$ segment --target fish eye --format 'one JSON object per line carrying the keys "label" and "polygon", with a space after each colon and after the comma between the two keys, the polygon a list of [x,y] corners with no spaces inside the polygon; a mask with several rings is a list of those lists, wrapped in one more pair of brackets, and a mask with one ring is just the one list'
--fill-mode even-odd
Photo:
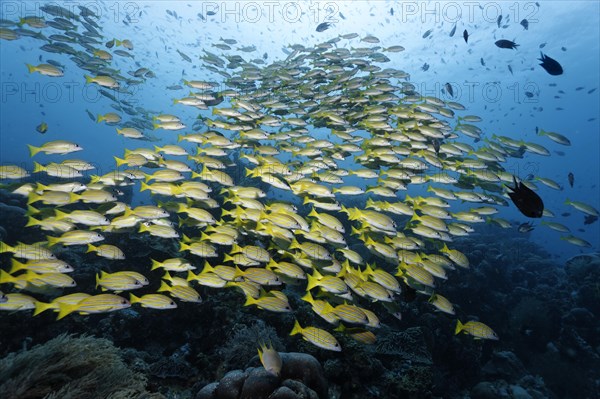
{"label": "fish eye", "polygon": [[122,300],[121,303],[121,304],[125,304],[128,302],[126,300]]}

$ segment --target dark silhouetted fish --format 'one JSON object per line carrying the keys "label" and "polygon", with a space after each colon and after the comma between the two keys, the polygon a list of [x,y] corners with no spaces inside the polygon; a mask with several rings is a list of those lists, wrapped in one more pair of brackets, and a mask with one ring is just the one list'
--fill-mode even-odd
{"label": "dark silhouetted fish", "polygon": [[546,45],[546,43],[543,43],[539,45],[540,50],[541,49],[545,47]]}
{"label": "dark silhouetted fish", "polygon": [[421,68],[423,71],[427,71],[429,68],[429,64],[426,63],[425,62]]}
{"label": "dark silhouetted fish", "polygon": [[485,66],[485,62],[483,58],[481,58],[480,61],[482,66]]}
{"label": "dark silhouetted fish", "polygon": [[499,15],[497,19],[497,24],[498,28],[500,28],[502,19],[502,15]]}
{"label": "dark silhouetted fish", "polygon": [[426,31],[422,36],[422,38],[426,38],[432,33],[432,29],[430,29]]}
{"label": "dark silhouetted fish", "polygon": [[509,190],[508,194],[510,198],[520,211],[524,215],[531,218],[539,218],[543,215],[544,205],[540,196],[521,182],[517,182],[515,177],[513,176],[514,187],[506,186]]}
{"label": "dark silhouetted fish", "polygon": [[542,66],[549,74],[554,76],[563,74],[563,69],[562,67],[557,61],[550,57],[542,53],[541,54],[541,58],[538,59],[541,61],[540,66]]}
{"label": "dark silhouetted fish", "polygon": [[523,93],[527,96],[526,97],[530,98],[534,97],[534,94],[532,92],[526,91]]}
{"label": "dark silhouetted fish", "polygon": [[390,8],[390,13],[393,17],[394,13],[394,9],[392,8]]}
{"label": "dark silhouetted fish", "polygon": [[468,43],[468,39],[469,35],[466,29],[465,29],[463,33],[463,37],[466,43]]}
{"label": "dark silhouetted fish", "polygon": [[598,216],[592,215],[586,215],[584,218],[584,225],[588,225],[593,223],[597,221],[598,220]]}
{"label": "dark silhouetted fish", "polygon": [[528,29],[529,24],[527,19],[522,19],[524,20],[521,20],[520,24],[525,30],[529,30]]}
{"label": "dark silhouetted fish", "polygon": [[511,49],[516,49],[519,45],[512,41],[504,39],[501,39],[497,41],[496,40],[495,45],[500,48]]}
{"label": "dark silhouetted fish", "polygon": [[518,231],[522,233],[526,233],[531,231],[534,229],[534,225],[530,222],[525,222],[518,226]]}
{"label": "dark silhouetted fish", "polygon": [[450,94],[451,97],[454,97],[453,89],[451,85],[448,83],[446,83],[445,86],[446,91]]}
{"label": "dark silhouetted fish", "polygon": [[574,175],[571,171],[570,173],[569,171],[568,176],[569,185],[572,187],[574,186]]}
{"label": "dark silhouetted fish", "polygon": [[449,36],[452,37],[453,37],[456,31],[457,25],[454,25],[454,26],[450,32]]}
{"label": "dark silhouetted fish", "polygon": [[327,22],[323,22],[318,25],[316,29],[317,32],[322,32],[330,28],[331,26],[331,24]]}

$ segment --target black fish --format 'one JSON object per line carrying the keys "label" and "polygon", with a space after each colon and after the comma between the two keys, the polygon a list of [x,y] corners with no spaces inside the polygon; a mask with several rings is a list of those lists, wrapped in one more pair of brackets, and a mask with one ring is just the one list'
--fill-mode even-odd
{"label": "black fish", "polygon": [[456,31],[457,26],[455,24],[454,26],[450,32],[449,36],[452,37],[453,37]]}
{"label": "black fish", "polygon": [[485,62],[483,58],[481,58],[480,61],[482,66],[485,66]]}
{"label": "black fish", "polygon": [[535,97],[534,96],[534,94],[532,92],[526,91],[523,93],[529,98]]}
{"label": "black fish", "polygon": [[561,47],[562,52],[563,51],[567,51],[566,47],[562,46],[564,47]]}
{"label": "black fish", "polygon": [[346,19],[344,15],[340,12],[339,14],[341,18],[345,20]]}
{"label": "black fish", "polygon": [[392,8],[390,8],[390,13],[393,17],[394,13],[394,9]]}
{"label": "black fish", "polygon": [[422,36],[422,38],[426,38],[432,33],[432,29],[430,29],[426,31]]}
{"label": "black fish", "polygon": [[463,37],[465,41],[465,43],[468,43],[468,39],[469,35],[466,29],[465,29],[463,33]]}
{"label": "black fish", "polygon": [[445,86],[446,91],[450,94],[451,97],[454,97],[453,89],[451,85],[448,83],[446,83]]}
{"label": "black fish", "polygon": [[509,190],[508,194],[510,198],[520,211],[524,215],[531,218],[539,218],[543,215],[544,205],[542,199],[533,191],[521,182],[517,182],[515,177],[513,176],[514,187],[506,186]]}
{"label": "black fish", "polygon": [[498,28],[500,28],[502,19],[502,15],[499,15],[497,19],[497,24]]}
{"label": "black fish", "polygon": [[563,74],[563,69],[561,65],[555,60],[548,56],[541,53],[541,58],[538,59],[543,62],[539,63],[549,74],[554,76]]}
{"label": "black fish", "polygon": [[331,24],[327,22],[323,22],[318,25],[316,29],[317,32],[322,32],[330,28],[331,26]]}
{"label": "black fish", "polygon": [[526,233],[531,231],[534,229],[534,225],[530,222],[526,222],[521,224],[518,226],[518,231],[522,233]]}
{"label": "black fish", "polygon": [[511,65],[508,65],[508,69],[510,72],[512,76],[513,72]]}
{"label": "black fish", "polygon": [[497,41],[496,40],[495,45],[500,48],[511,49],[516,49],[519,45],[509,40],[501,39]]}
{"label": "black fish", "polygon": [[541,49],[545,47],[546,45],[546,43],[543,43],[539,45],[540,50]]}
{"label": "black fish", "polygon": [[208,16],[212,16],[216,15],[216,11],[214,11],[210,10],[212,11],[207,11],[206,14]]}
{"label": "black fish", "polygon": [[598,220],[598,216],[592,215],[586,215],[584,218],[584,225],[588,225],[593,223],[597,221]]}
{"label": "black fish", "polygon": [[426,63],[425,62],[421,68],[423,71],[427,71],[429,68],[429,64]]}
{"label": "black fish", "polygon": [[112,48],[114,45],[115,44],[115,40],[114,39],[109,41],[104,45],[108,48]]}
{"label": "black fish", "polygon": [[522,25],[525,30],[529,30],[528,29],[529,24],[527,19],[523,19],[520,23],[521,27]]}
{"label": "black fish", "polygon": [[574,186],[574,175],[571,171],[570,173],[569,171],[568,176],[569,185],[572,187]]}

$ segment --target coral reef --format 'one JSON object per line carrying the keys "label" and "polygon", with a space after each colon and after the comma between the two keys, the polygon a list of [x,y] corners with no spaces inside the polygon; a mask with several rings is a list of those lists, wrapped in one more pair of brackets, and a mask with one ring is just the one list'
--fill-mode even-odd
{"label": "coral reef", "polygon": [[131,371],[121,358],[119,351],[110,341],[87,336],[75,337],[68,335],[61,335],[45,343],[19,353],[13,353],[0,360],[0,396],[4,399],[32,399],[36,398],[69,399],[88,399],[102,398],[121,399],[164,398],[159,394],[150,394],[145,390],[146,380],[144,375]]}
{"label": "coral reef", "polygon": [[260,399],[265,398],[276,399],[327,399],[327,380],[324,377],[323,369],[317,359],[310,355],[299,353],[280,353],[282,363],[281,376],[277,377],[270,374],[262,367],[250,367],[245,370],[234,370],[227,373],[220,381],[206,385],[196,394],[195,399]]}

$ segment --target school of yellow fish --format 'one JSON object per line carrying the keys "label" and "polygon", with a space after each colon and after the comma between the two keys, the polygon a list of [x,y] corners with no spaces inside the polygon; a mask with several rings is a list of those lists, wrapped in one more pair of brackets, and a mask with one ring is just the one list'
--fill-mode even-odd
{"label": "school of yellow fish", "polygon": [[[469,267],[468,257],[452,247],[453,238],[470,234],[475,223],[491,222],[508,229],[511,223],[496,216],[498,206],[508,206],[505,186],[514,179],[501,165],[512,157],[522,157],[524,152],[546,156],[550,152],[540,144],[495,136],[480,141],[483,131],[474,124],[482,119],[472,115],[455,116],[464,106],[417,93],[405,71],[377,66],[390,60],[384,53],[404,51],[403,46],[380,47],[377,37],[346,34],[312,47],[292,45],[286,59],[267,64],[261,59],[248,61],[231,48],[237,40],[222,39],[220,56],[206,50],[188,57],[203,62],[196,80],[184,80],[189,95],[173,100],[177,106],[195,107],[200,112],[193,131],[176,114],[151,115],[111,96],[154,76],[149,68],[137,68],[126,77],[110,66],[114,56],[135,58],[134,41],[113,39],[105,44],[94,14],[81,5],[79,16],[57,6],[47,6],[45,12],[54,19],[25,16],[13,26],[3,22],[0,39],[14,41],[26,36],[44,42],[43,51],[66,54],[84,71],[85,84],[98,85],[117,111],[97,116],[97,122],[112,124],[128,143],[148,143],[150,129],[159,131],[165,144],[129,149],[115,156],[117,169],[88,180],[82,174],[94,167],[84,160],[63,158],[83,148],[71,141],[55,140],[29,147],[32,159],[40,152],[56,157],[54,163],[35,163],[32,172],[15,165],[0,165],[0,178],[4,188],[28,198],[28,227],[46,232],[46,242],[0,242],[0,252],[12,254],[12,264],[0,271],[0,309],[9,311],[33,309],[34,316],[50,309],[61,319],[72,313],[87,314],[110,312],[136,305],[154,309],[174,309],[178,301],[201,302],[198,286],[235,289],[245,294],[245,305],[272,312],[293,312],[286,294],[298,293],[325,322],[362,343],[374,343],[380,322],[373,309],[395,313],[404,283],[430,298],[431,308],[454,316],[452,301],[443,296],[443,281]],[[103,271],[96,276],[96,293],[77,292],[77,282],[68,275],[78,266],[65,263],[52,250],[58,246],[86,246],[88,251],[113,262],[110,273]],[[101,243],[109,235],[148,235],[154,240],[178,241],[179,251],[128,270],[127,249]],[[301,326],[297,320],[291,332],[322,348],[337,351],[342,348],[332,333],[314,326]],[[118,189],[129,185],[152,194],[156,204],[132,206],[119,200]],[[480,322],[457,322],[456,331],[487,339],[499,339],[492,329]],[[28,71],[53,79],[63,77],[63,69],[55,63],[27,64]],[[34,298],[27,290],[46,286],[64,288],[68,294],[51,299]],[[18,183],[19,179],[45,174],[54,178],[53,183]],[[569,200],[571,206],[591,216],[599,213],[591,205]],[[150,271],[163,270],[163,280],[148,291]],[[567,146],[570,140],[557,133],[541,131],[541,135]],[[563,224],[545,221],[545,226],[561,232],[570,232]],[[575,245],[590,246],[586,241],[571,235],[562,237]],[[559,183],[539,176],[538,182],[560,190]],[[221,75],[222,82],[205,80],[209,73]],[[412,188],[424,195],[406,195]],[[534,190],[533,181],[522,182]],[[234,173],[245,168],[245,176]],[[128,123],[122,119],[135,115]]]}

